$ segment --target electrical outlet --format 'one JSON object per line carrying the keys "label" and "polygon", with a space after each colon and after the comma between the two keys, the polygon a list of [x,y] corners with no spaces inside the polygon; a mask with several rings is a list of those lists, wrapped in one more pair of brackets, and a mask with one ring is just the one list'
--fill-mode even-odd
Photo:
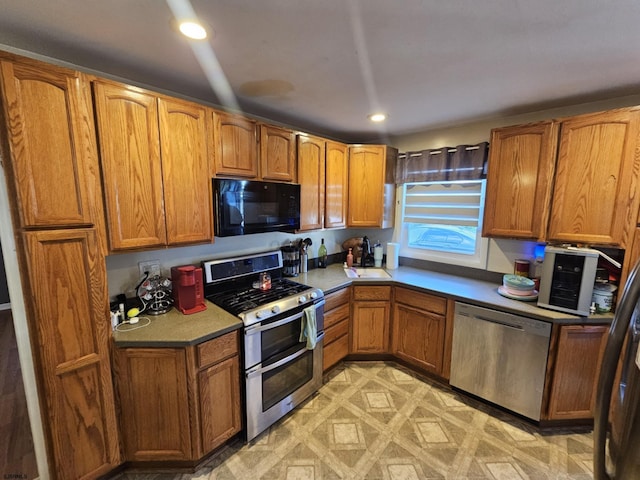
{"label": "electrical outlet", "polygon": [[141,277],[146,274],[144,273],[149,271],[149,276],[151,277],[156,275],[160,275],[160,260],[149,260],[147,261],[143,261],[138,263],[139,267],[139,272]]}

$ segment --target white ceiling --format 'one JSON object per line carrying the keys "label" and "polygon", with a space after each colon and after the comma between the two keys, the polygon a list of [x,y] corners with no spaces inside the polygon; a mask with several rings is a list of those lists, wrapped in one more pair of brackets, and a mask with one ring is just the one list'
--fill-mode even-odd
{"label": "white ceiling", "polygon": [[[501,115],[507,115],[640,93],[640,0],[190,0],[194,11],[215,33],[198,47],[201,58],[217,58],[241,108],[248,113],[348,141],[359,141],[419,131]],[[189,43],[172,29],[172,12],[168,3],[185,3],[189,0],[0,0],[0,44],[57,59],[71,64],[217,104],[224,103],[215,94]],[[383,127],[371,125],[365,116],[376,109],[386,111],[390,117]]]}

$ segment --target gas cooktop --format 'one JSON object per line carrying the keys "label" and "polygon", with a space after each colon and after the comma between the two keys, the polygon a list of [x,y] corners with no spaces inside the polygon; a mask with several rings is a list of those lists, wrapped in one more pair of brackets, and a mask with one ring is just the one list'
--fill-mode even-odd
{"label": "gas cooktop", "polygon": [[203,269],[205,280],[205,296],[208,300],[232,314],[241,318],[246,327],[258,322],[289,312],[293,313],[323,299],[323,290],[282,278],[283,263],[281,250],[239,257],[203,262]]}
{"label": "gas cooktop", "polygon": [[214,294],[207,296],[208,300],[235,315],[239,315],[244,312],[250,310],[255,309],[278,300],[293,296],[311,289],[311,287],[288,280],[284,278],[272,279],[270,288],[264,290],[259,287],[257,288],[251,287]]}

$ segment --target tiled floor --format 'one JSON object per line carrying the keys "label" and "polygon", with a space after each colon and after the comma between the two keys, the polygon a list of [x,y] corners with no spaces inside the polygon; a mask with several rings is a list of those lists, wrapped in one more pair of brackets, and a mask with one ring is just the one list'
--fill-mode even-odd
{"label": "tiled floor", "polygon": [[543,435],[526,423],[423,379],[394,363],[376,362],[346,363],[330,372],[318,394],[248,445],[237,442],[225,448],[195,475],[124,475],[127,480],[170,479],[266,479],[369,479],[400,480],[423,479],[488,479],[509,480],[532,479],[592,479],[592,434],[568,430]]}

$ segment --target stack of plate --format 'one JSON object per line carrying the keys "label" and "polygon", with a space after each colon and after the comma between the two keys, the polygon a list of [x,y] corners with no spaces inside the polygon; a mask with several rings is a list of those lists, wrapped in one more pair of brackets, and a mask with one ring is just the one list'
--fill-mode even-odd
{"label": "stack of plate", "polygon": [[538,294],[534,287],[535,285],[534,281],[523,276],[508,274],[503,276],[503,285],[498,288],[498,292],[505,297],[520,300],[534,300],[537,298]]}

